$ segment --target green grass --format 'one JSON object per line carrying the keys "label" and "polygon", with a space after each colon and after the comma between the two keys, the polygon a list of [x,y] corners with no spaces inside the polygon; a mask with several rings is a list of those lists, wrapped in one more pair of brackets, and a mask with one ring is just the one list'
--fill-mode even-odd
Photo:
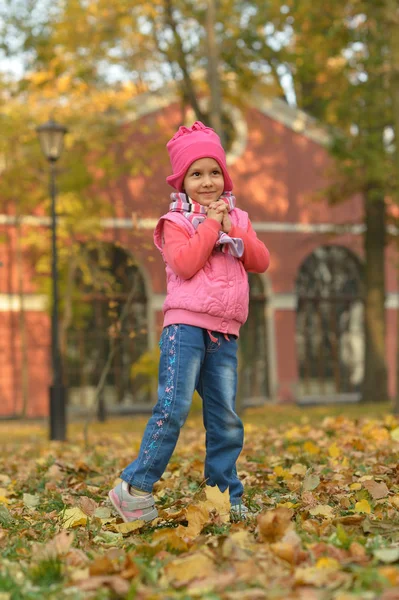
{"label": "green grass", "polygon": [[60,583],[63,579],[63,566],[61,562],[58,558],[49,558],[41,561],[30,570],[29,576],[33,583],[41,587],[48,587],[54,584]]}

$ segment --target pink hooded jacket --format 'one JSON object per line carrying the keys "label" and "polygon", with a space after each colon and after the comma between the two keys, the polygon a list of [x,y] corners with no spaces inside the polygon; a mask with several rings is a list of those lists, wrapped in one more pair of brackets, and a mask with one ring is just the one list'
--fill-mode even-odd
{"label": "pink hooded jacket", "polygon": [[[216,220],[207,219],[196,229],[181,213],[169,212],[159,220],[154,233],[154,243],[160,251],[166,264],[167,286],[167,296],[163,306],[164,318],[164,327],[173,324],[187,324],[226,334],[239,335],[240,326],[246,321],[248,315],[249,295],[248,279],[243,261],[213,248],[220,230],[220,225]],[[263,243],[258,240],[250,224],[247,213],[239,209],[234,209],[229,214],[233,228],[230,236],[243,238],[244,246],[252,246],[252,256],[263,255],[253,261],[257,272],[264,272],[269,264],[269,254]],[[175,245],[184,250],[186,245],[198,232],[208,239],[197,250],[194,257],[184,256],[187,267],[187,279],[182,270],[180,277],[169,263],[173,262],[172,254],[167,260],[167,248],[165,244],[165,225],[173,227],[172,236]],[[203,266],[190,275],[190,262],[201,260],[201,252],[207,244],[208,250],[203,251]]]}

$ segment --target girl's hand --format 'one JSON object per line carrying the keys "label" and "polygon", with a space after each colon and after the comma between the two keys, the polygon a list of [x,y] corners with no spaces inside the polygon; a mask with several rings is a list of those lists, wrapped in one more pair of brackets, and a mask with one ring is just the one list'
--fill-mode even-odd
{"label": "girl's hand", "polygon": [[217,200],[219,201],[212,202],[209,207],[210,209],[214,209],[218,212],[226,213],[228,212],[227,208],[227,204],[222,200]]}
{"label": "girl's hand", "polygon": [[[218,212],[223,217],[221,222],[222,226],[222,231],[227,234],[230,233],[231,227],[232,229],[232,224],[231,220],[229,216],[227,204],[223,200],[219,200],[219,201],[212,203],[209,208]],[[209,209],[208,212],[209,215]]]}
{"label": "girl's hand", "polygon": [[217,221],[218,223],[222,224],[224,213],[217,210],[217,209],[209,207],[207,211],[207,218],[210,218]]}
{"label": "girl's hand", "polygon": [[231,230],[232,226],[232,224],[231,220],[227,211],[224,213],[223,214],[222,227],[222,231],[227,234],[229,234]]}
{"label": "girl's hand", "polygon": [[222,224],[224,216],[227,212],[227,207],[226,203],[222,200],[213,202],[209,205],[207,212],[207,217],[213,219]]}

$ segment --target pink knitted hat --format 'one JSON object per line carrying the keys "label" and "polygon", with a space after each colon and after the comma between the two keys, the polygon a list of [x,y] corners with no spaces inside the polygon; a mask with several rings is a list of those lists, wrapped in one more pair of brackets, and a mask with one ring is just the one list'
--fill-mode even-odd
{"label": "pink knitted hat", "polygon": [[171,162],[173,174],[167,177],[165,181],[179,192],[183,191],[183,183],[186,172],[192,163],[201,158],[212,158],[217,161],[222,171],[224,178],[224,191],[231,191],[233,188],[233,184],[227,170],[226,157],[219,137],[213,129],[206,126],[201,121],[197,121],[189,128],[181,126],[178,131],[167,144],[167,148]]}

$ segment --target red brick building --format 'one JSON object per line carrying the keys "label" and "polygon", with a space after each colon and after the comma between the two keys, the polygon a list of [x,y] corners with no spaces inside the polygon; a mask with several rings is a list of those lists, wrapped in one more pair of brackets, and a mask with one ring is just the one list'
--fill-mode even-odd
{"label": "red brick building", "polygon": [[[242,330],[240,365],[240,397],[247,402],[277,401],[356,400],[363,375],[362,207],[359,197],[330,208],[321,193],[327,183],[326,172],[329,162],[326,133],[304,114],[277,100],[257,98],[244,110],[231,109],[230,116],[235,131],[228,162],[238,206],[248,212],[258,235],[271,251],[271,265],[267,273],[261,276],[251,275],[251,308],[249,321]],[[154,225],[167,208],[171,190],[164,180],[171,170],[164,145],[181,123],[180,105],[175,99],[150,97],[140,100],[135,117],[127,126],[131,131],[129,150],[147,166],[136,176],[123,176],[101,193],[114,206],[115,217],[103,220],[104,241],[111,249],[113,270],[119,273],[124,298],[135,285],[132,309],[105,387],[105,401],[109,409],[119,411],[148,407],[153,399],[140,377],[132,382],[131,365],[144,351],[156,348],[162,321],[162,307],[165,291],[164,264],[152,241]],[[27,262],[22,281],[18,278],[18,246],[15,222],[11,216],[0,215],[0,229],[6,240],[2,247],[0,274],[0,416],[20,415],[25,397],[27,415],[47,415],[49,372],[49,320],[44,298],[35,292]],[[71,408],[89,405],[108,350],[106,318],[101,299],[92,297],[91,317],[84,327],[70,331],[65,359],[65,369]],[[393,249],[388,247],[386,264],[387,282],[387,352],[390,394],[394,393],[395,317],[398,301]],[[23,228],[49,227],[48,219],[25,216]],[[20,314],[26,321],[25,344]],[[137,266],[128,264],[132,256]]]}

